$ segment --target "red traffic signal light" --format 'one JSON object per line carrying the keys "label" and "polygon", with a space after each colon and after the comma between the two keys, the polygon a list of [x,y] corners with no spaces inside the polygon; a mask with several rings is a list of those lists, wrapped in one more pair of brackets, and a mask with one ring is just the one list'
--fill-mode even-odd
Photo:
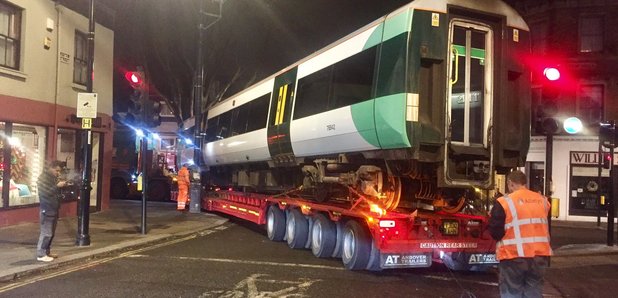
{"label": "red traffic signal light", "polygon": [[612,159],[611,154],[607,153],[605,153],[603,157],[603,168],[608,169],[612,168],[611,167],[611,163]]}
{"label": "red traffic signal light", "polygon": [[129,71],[125,72],[125,77],[129,82],[134,89],[142,88],[144,84],[144,76],[143,72],[139,71]]}
{"label": "red traffic signal light", "polygon": [[561,75],[559,69],[558,69],[554,67],[547,67],[543,70],[543,74],[546,79],[550,81],[555,81],[559,80]]}

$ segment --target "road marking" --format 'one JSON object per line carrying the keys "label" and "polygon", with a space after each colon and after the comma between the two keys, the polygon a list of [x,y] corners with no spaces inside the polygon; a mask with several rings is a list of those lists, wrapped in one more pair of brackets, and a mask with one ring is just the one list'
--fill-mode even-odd
{"label": "road marking", "polygon": [[[172,259],[187,260],[198,261],[211,262],[230,263],[239,264],[262,265],[272,266],[291,267],[297,267],[317,269],[326,269],[337,270],[341,271],[346,270],[342,267],[338,267],[322,265],[305,264],[295,263],[284,263],[274,262],[260,261],[242,260],[234,259],[212,258],[185,257],[184,257],[163,256],[165,258]],[[137,255],[135,254],[130,257],[142,257],[147,258],[152,256],[144,255]],[[155,258],[162,258],[160,255]]]}
{"label": "road marking", "polygon": [[[287,280],[264,279],[262,278],[270,275],[266,274],[253,274],[245,279],[237,283],[232,290],[225,291],[221,290],[208,291],[203,293],[199,296],[200,298],[211,297],[249,297],[253,298],[260,297],[302,297],[307,296],[306,293],[310,286],[317,282],[322,281],[318,279],[301,278],[295,281]],[[288,287],[280,289],[274,291],[260,291],[258,288],[258,284],[268,284],[270,287],[284,285]]]}

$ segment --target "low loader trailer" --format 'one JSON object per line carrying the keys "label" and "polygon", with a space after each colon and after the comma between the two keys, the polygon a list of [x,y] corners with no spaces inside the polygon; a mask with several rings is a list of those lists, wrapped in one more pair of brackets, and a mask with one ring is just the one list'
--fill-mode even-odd
{"label": "low loader trailer", "polygon": [[442,263],[452,270],[484,271],[498,263],[495,257],[495,242],[491,237],[487,229],[489,217],[457,213],[451,214],[443,211],[403,210],[386,211],[377,204],[361,197],[353,202],[318,202],[287,194],[273,196],[229,190],[218,190],[207,194],[202,199],[202,207],[208,211],[220,212],[265,226],[268,238],[273,241],[285,241],[291,249],[310,249],[317,258],[340,258],[345,268],[351,270],[364,270],[377,271],[394,268],[414,268],[429,267],[434,263]]}

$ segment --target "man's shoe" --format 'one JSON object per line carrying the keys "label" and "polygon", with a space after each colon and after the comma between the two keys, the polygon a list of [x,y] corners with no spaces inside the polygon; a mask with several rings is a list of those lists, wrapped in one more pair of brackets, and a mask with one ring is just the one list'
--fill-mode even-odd
{"label": "man's shoe", "polygon": [[37,261],[48,262],[50,262],[54,260],[54,258],[46,255],[46,256],[41,257],[37,257]]}

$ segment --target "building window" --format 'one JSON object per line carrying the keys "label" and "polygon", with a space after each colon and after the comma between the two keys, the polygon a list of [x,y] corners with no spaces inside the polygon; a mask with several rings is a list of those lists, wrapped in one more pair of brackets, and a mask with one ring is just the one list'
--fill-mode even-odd
{"label": "building window", "polygon": [[21,10],[16,7],[4,2],[0,1],[0,66],[15,69],[19,69],[20,38],[21,28]]}
{"label": "building window", "polygon": [[[0,157],[0,193],[2,193],[1,207],[11,207],[39,203],[37,187],[37,179],[44,169],[45,156],[46,132],[45,127],[29,125],[19,124],[4,123],[0,128],[2,135],[0,146],[2,153]],[[4,180],[8,177],[8,181]]]}
{"label": "building window", "polygon": [[547,22],[539,22],[531,25],[531,32],[532,52],[538,55],[542,55],[546,54],[547,50],[547,46],[548,26]]}
{"label": "building window", "polygon": [[604,30],[603,18],[600,16],[581,16],[579,20],[579,48],[580,52],[588,53],[593,52],[598,52],[602,51],[603,47],[603,38]]}
{"label": "building window", "polygon": [[604,90],[604,86],[600,84],[581,84],[578,91],[577,107],[578,111],[578,115],[584,123],[586,123],[590,125],[599,123],[603,118],[603,106]]}
{"label": "building window", "polygon": [[77,84],[83,85],[87,85],[87,35],[84,33],[76,30],[75,35],[75,44],[74,65],[73,82]]}

